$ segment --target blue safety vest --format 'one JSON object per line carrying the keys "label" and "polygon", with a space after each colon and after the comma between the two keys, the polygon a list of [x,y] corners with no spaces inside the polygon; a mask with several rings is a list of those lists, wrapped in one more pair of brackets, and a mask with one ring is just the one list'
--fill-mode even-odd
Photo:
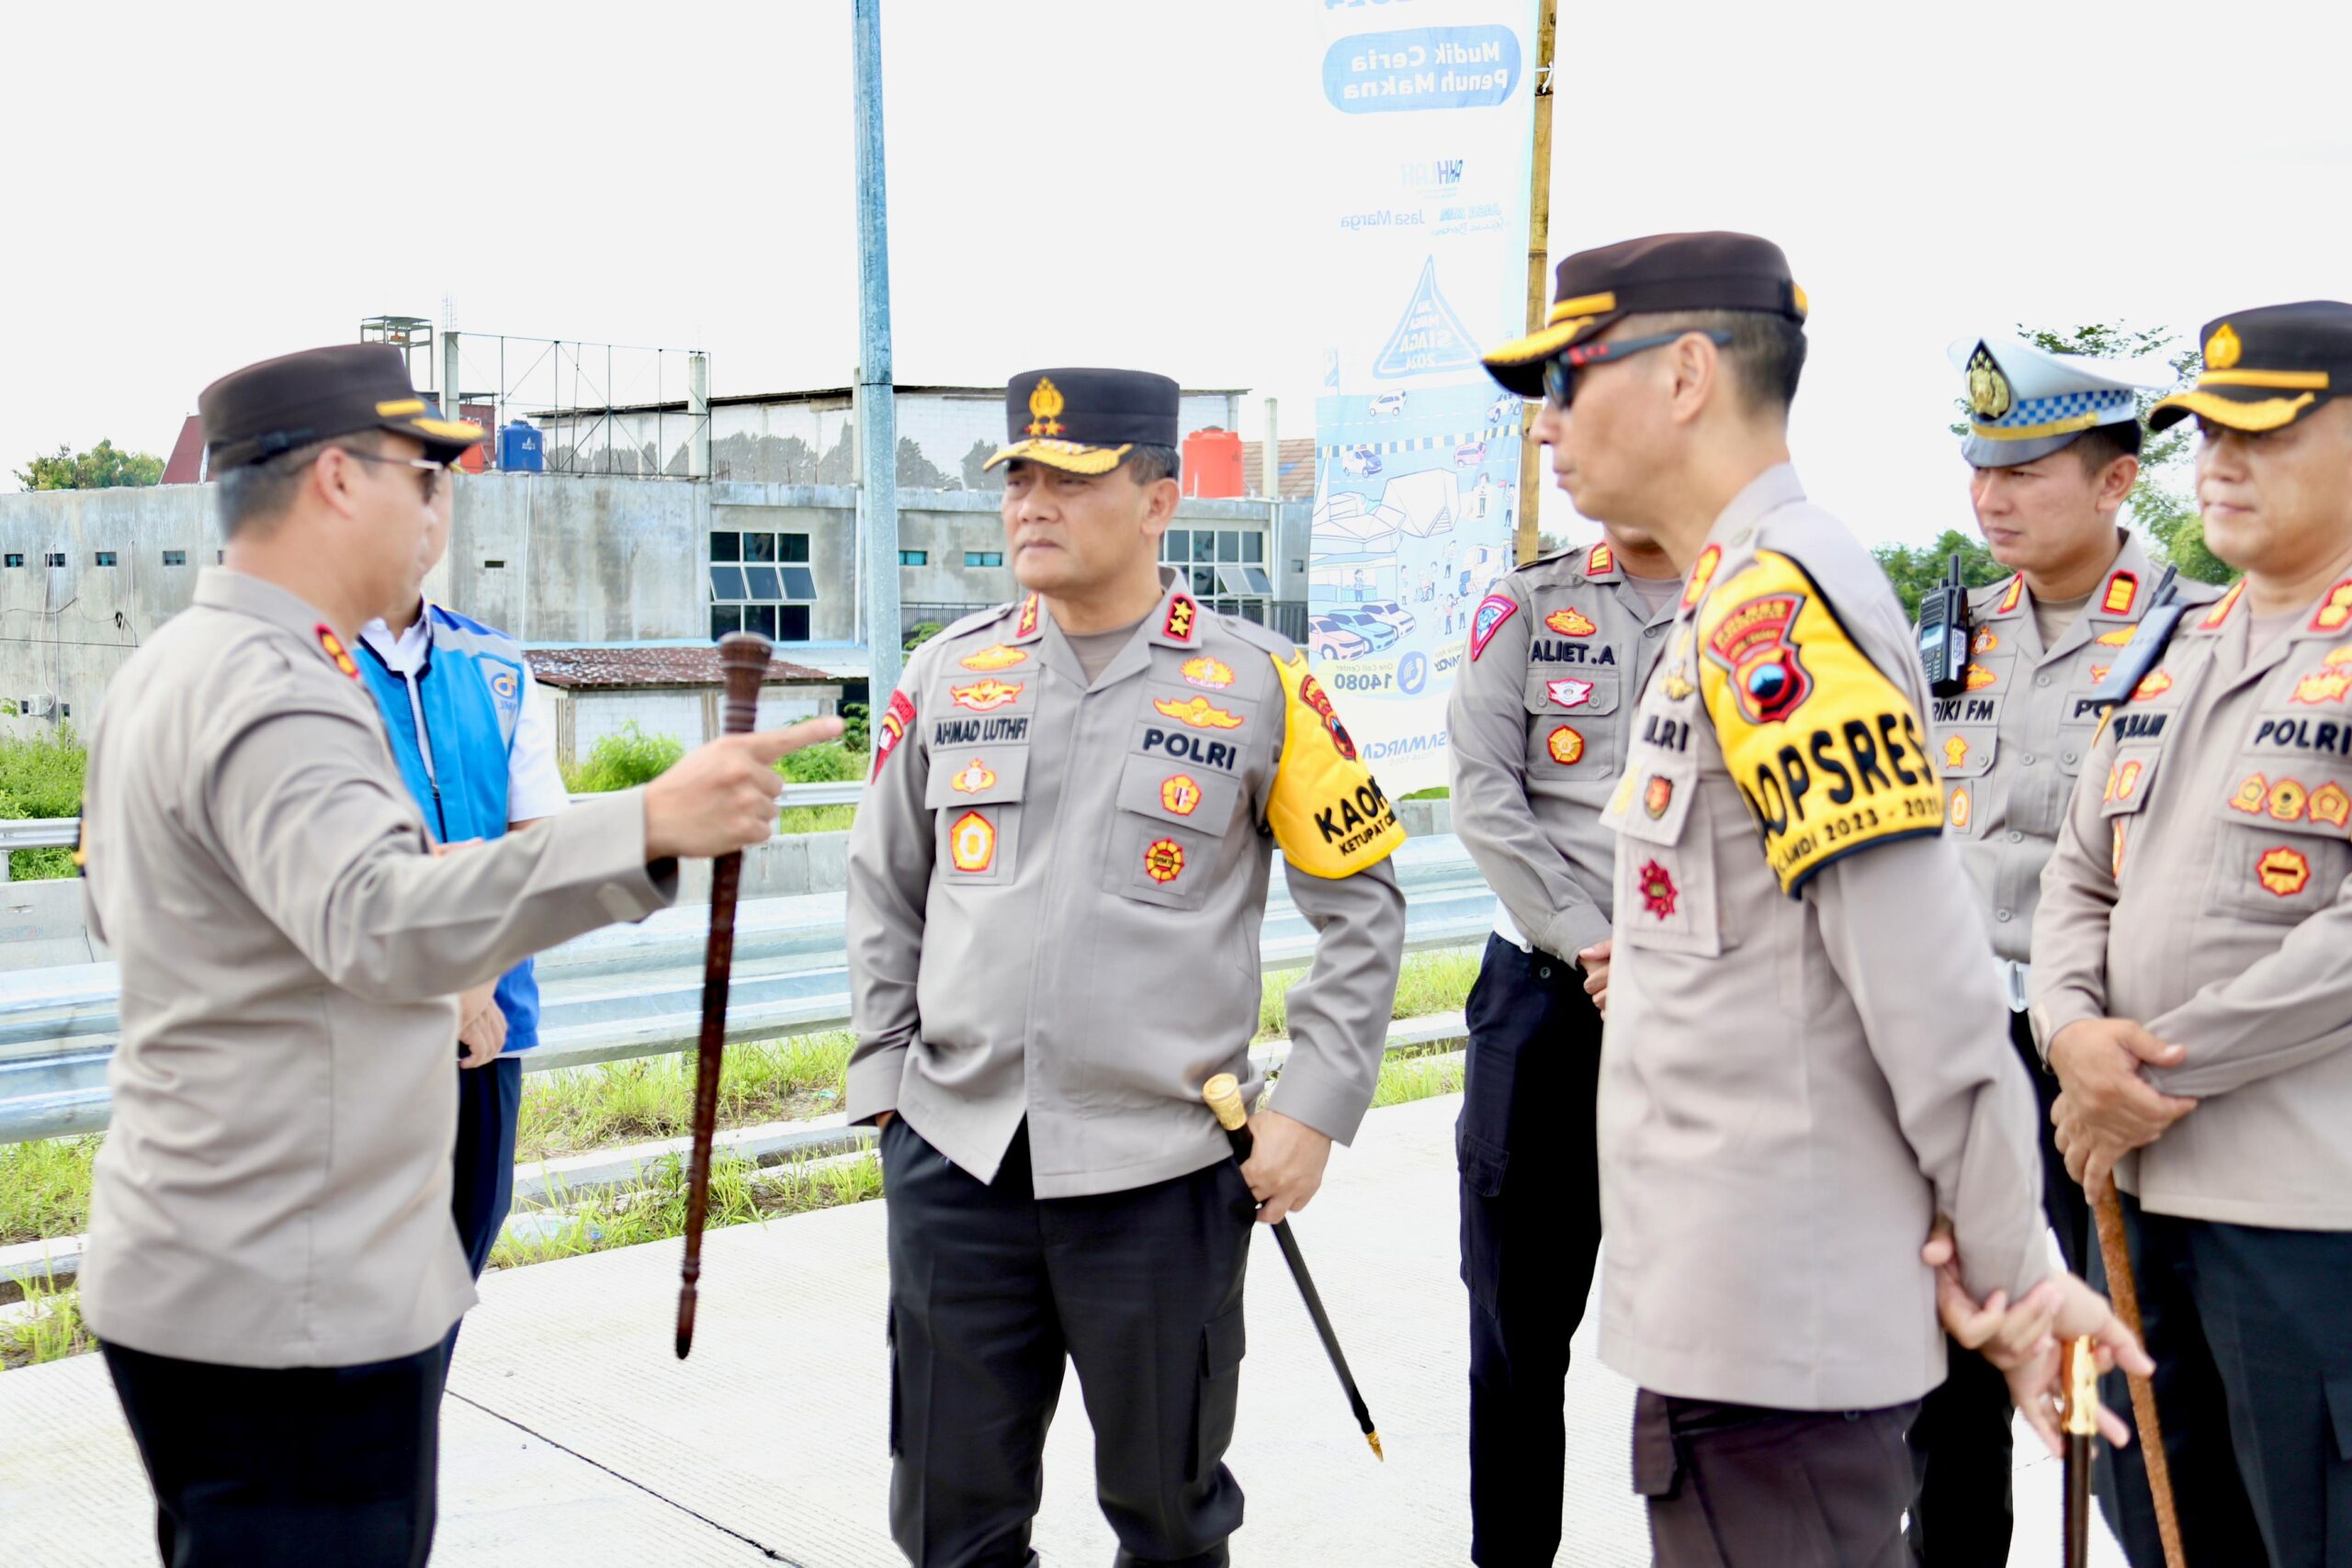
{"label": "blue safety vest", "polygon": [[[441,843],[501,838],[509,827],[510,756],[529,678],[520,644],[511,637],[430,603],[424,608],[427,652],[416,676],[416,702],[413,705],[405,676],[390,669],[371,647],[357,662],[380,711],[404,781],[422,810],[428,829]],[[508,1021],[505,1053],[514,1053],[536,1046],[539,1001],[532,961],[526,958],[501,978],[495,994]],[[428,750],[434,763],[429,773],[424,760]]]}

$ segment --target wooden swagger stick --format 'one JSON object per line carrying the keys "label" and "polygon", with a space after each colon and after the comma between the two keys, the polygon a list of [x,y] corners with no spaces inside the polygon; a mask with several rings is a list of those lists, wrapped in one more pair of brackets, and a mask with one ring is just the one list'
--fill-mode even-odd
{"label": "wooden swagger stick", "polygon": [[[717,857],[713,864],[689,1176],[686,1222],[674,1350],[681,1360],[689,1356],[693,1339],[700,1268],[732,960],[732,943],[741,856],[740,851]],[[749,733],[754,728],[760,688],[770,662],[771,644],[760,634],[738,632],[723,637],[718,648],[725,688],[722,732],[730,736]]]}
{"label": "wooden swagger stick", "polygon": [[[1353,1414],[1376,1459],[1385,1461],[1385,1453],[1372,1416],[1352,1376],[1328,1314],[1286,1219],[1271,1226],[1323,1347],[1338,1376]],[[1247,1163],[1255,1146],[1236,1077],[1219,1073],[1204,1085],[1203,1095],[1227,1134],[1237,1165]]]}
{"label": "wooden swagger stick", "polygon": [[2062,1349],[2062,1380],[2067,1392],[2062,1424],[2065,1444],[2063,1464],[2064,1501],[2064,1562],[2066,1568],[2088,1568],[2090,1483],[2099,1405],[2096,1360],[2091,1339],[2084,1337],[2070,1341]]}
{"label": "wooden swagger stick", "polygon": [[[2185,1560],[2154,1395],[2149,1379],[2128,1373],[2135,1426],[2153,1498],[2160,1539],[2167,1568],[2185,1568]],[[2095,1201],[2094,1209],[2098,1242],[2110,1300],[2122,1323],[2145,1344],[2120,1201],[2111,1181],[2105,1194]]]}

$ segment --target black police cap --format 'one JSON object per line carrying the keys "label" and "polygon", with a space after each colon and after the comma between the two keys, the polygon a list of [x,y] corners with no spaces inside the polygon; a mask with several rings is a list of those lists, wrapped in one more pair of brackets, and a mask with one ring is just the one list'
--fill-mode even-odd
{"label": "black police cap", "polygon": [[2352,391],[2352,303],[2314,300],[2248,310],[2208,323],[2201,333],[2203,367],[2194,388],[2159,400],[2150,416],[2150,426],[2160,431],[2193,414],[2232,429],[2257,434],[2286,427],[2337,397]]}
{"label": "black police cap", "polygon": [[1172,378],[1147,372],[1104,368],[1064,367],[1023,372],[1011,379],[1006,389],[1007,444],[986,462],[984,468],[1020,458],[1081,474],[1102,474],[1116,467],[1136,445],[1172,446],[1178,445],[1180,388]]}
{"label": "black police cap", "polygon": [[1650,235],[1571,254],[1559,265],[1555,276],[1555,299],[1544,328],[1497,348],[1482,360],[1498,382],[1526,399],[1543,395],[1543,363],[1579,342],[1592,338],[1626,314],[1696,310],[1745,310],[1781,315],[1802,325],[1808,312],[1806,295],[1793,281],[1785,255],[1777,243],[1754,236],[1724,231]]}
{"label": "black police cap", "polygon": [[302,351],[251,365],[216,380],[199,395],[199,415],[212,472],[268,459],[296,447],[366,430],[381,429],[413,437],[424,446],[427,457],[450,462],[483,437],[481,426],[445,418],[413,388],[401,354],[388,344],[354,344]]}

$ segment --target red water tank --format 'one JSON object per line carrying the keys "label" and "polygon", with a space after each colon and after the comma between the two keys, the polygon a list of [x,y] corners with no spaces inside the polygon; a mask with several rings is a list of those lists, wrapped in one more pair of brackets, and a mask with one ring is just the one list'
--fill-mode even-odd
{"label": "red water tank", "polygon": [[1186,496],[1207,498],[1233,498],[1246,495],[1242,439],[1237,432],[1210,427],[1186,434],[1182,448],[1182,491]]}

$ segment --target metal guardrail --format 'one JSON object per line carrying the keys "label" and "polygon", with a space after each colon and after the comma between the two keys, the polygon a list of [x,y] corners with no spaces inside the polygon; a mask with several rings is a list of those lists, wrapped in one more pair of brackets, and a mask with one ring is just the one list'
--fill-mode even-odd
{"label": "metal guardrail", "polygon": [[[46,818],[0,819],[0,855],[9,851],[50,847],[71,847],[78,841],[79,818]],[[851,781],[785,784],[780,799],[782,807],[804,807],[856,805],[862,795],[864,782]],[[575,795],[569,797],[575,804],[597,799],[595,795]],[[6,878],[5,861],[0,861],[0,881]]]}
{"label": "metal guardrail", "polygon": [[[527,1072],[685,1051],[698,1037],[707,910],[688,906],[661,912],[643,923],[596,931],[539,955],[542,1007],[539,1046],[521,1058]],[[0,1144],[101,1130],[111,1114],[106,1071],[119,1032],[118,965],[102,963],[0,974]],[[842,894],[752,900],[739,911],[727,1038],[739,1041],[842,1029],[850,1021]],[[1494,897],[1455,838],[1435,835],[1404,844],[1394,863],[1407,898],[1408,950],[1461,946],[1482,940],[1493,920]],[[1312,960],[1317,934],[1276,877],[1261,931],[1261,964],[1270,972],[1306,966]]]}

